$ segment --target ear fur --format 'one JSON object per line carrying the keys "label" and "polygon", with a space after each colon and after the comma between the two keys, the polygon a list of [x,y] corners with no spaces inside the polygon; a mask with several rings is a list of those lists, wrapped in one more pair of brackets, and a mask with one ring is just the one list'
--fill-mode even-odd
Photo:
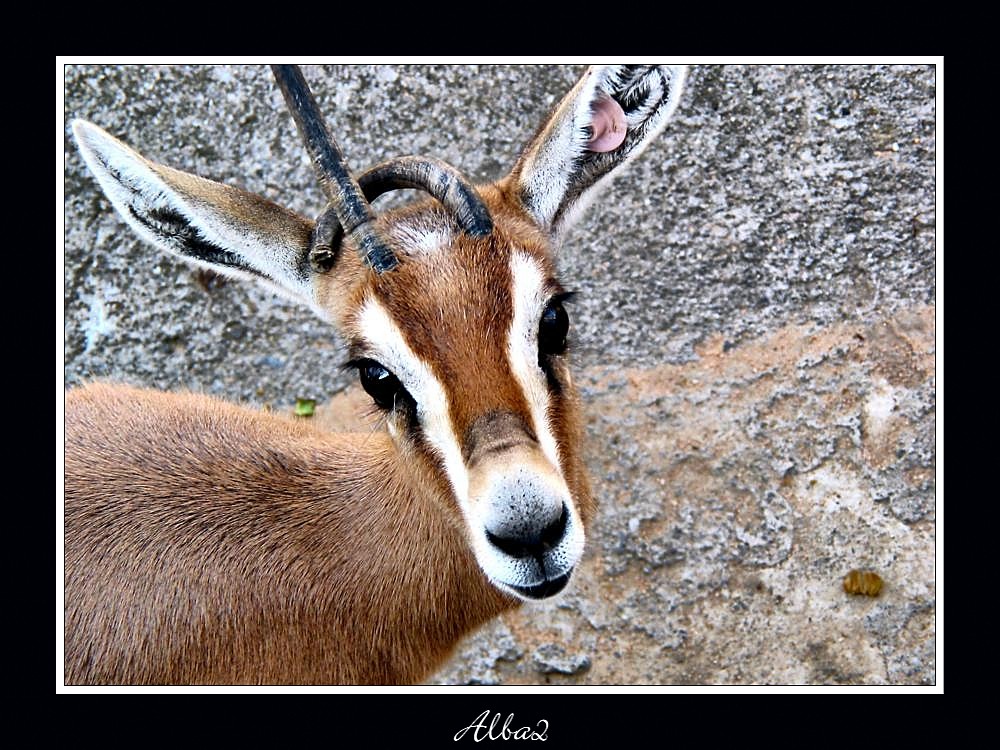
{"label": "ear fur", "polygon": [[[677,107],[686,74],[684,66],[633,66],[595,66],[590,68],[560,103],[523,153],[508,179],[508,187],[540,226],[557,242],[604,186],[630,162],[637,157],[662,130]],[[610,151],[595,151],[588,148],[594,132],[598,104],[603,97],[609,97],[621,106],[627,126],[624,138],[618,147]]]}
{"label": "ear fur", "polygon": [[84,160],[123,219],[141,236],[162,249],[195,264],[229,276],[253,279],[319,311],[316,304],[308,255],[313,226],[312,222],[260,196],[152,162],[93,124],[75,119],[72,128]]}

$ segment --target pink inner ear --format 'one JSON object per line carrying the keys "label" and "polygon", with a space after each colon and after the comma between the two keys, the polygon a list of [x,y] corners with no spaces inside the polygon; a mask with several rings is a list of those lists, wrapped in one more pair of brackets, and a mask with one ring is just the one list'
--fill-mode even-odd
{"label": "pink inner ear", "polygon": [[587,149],[594,152],[609,152],[619,147],[624,140],[627,130],[627,121],[622,107],[613,99],[602,93],[593,106],[592,123],[593,135],[587,145]]}

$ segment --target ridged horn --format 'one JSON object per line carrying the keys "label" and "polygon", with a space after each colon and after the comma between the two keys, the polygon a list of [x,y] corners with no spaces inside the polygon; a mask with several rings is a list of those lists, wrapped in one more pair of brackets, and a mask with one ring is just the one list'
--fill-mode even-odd
{"label": "ridged horn", "polygon": [[486,236],[492,232],[492,221],[487,208],[469,181],[455,168],[443,161],[432,157],[406,156],[384,162],[368,170],[359,177],[359,184],[366,198],[370,202],[389,190],[410,188],[424,190],[443,204],[453,214],[462,231],[473,236]]}
{"label": "ridged horn", "polygon": [[294,119],[331,207],[344,231],[355,241],[364,260],[372,269],[381,274],[396,267],[398,260],[389,245],[377,230],[374,213],[358,183],[352,176],[341,151],[330,134],[316,102],[298,66],[290,65],[271,65],[272,71]]}
{"label": "ridged horn", "polygon": [[[406,156],[384,162],[359,175],[358,183],[366,200],[372,202],[384,193],[398,189],[417,189],[425,191],[444,205],[453,216],[463,232],[476,237],[488,236],[492,232],[493,224],[488,209],[470,182],[456,168],[434,157]],[[317,222],[311,254],[312,260],[319,270],[327,270],[333,265],[340,242],[341,229],[335,212],[328,209]]]}

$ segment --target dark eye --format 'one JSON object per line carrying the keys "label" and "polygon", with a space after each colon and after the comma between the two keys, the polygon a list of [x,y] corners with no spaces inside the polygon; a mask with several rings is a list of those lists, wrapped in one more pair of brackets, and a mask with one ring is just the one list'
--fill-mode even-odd
{"label": "dark eye", "polygon": [[557,355],[564,353],[566,349],[569,324],[568,316],[560,301],[552,299],[546,307],[542,315],[539,326],[539,349],[541,353]]}
{"label": "dark eye", "polygon": [[383,366],[376,362],[368,360],[358,363],[358,367],[361,384],[367,393],[373,398],[377,405],[385,409],[393,408],[398,397],[404,390],[399,380]]}

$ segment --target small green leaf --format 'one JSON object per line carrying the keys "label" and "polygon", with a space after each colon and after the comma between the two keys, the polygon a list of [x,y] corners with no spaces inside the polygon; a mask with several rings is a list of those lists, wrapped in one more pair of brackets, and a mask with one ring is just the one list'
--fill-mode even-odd
{"label": "small green leaf", "polygon": [[316,399],[297,398],[294,412],[296,416],[305,417],[310,417],[314,415],[316,403]]}

